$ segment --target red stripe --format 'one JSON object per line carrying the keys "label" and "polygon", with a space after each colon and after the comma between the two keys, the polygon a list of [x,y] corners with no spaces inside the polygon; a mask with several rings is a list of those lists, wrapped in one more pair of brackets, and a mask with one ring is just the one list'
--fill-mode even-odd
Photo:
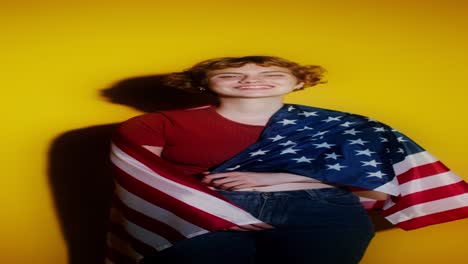
{"label": "red stripe", "polygon": [[468,192],[468,185],[465,181],[460,181],[460,182],[431,189],[414,193],[401,197],[396,197],[392,200],[396,203],[391,207],[382,211],[383,216],[387,216],[409,207],[422,203],[433,201],[461,194]]}
{"label": "red stripe", "polygon": [[439,161],[436,162],[427,164],[411,168],[411,169],[397,176],[397,177],[399,184],[403,184],[412,180],[413,180],[426,177],[431,176],[449,171],[451,171],[444,164]]}
{"label": "red stripe", "polygon": [[115,178],[118,183],[128,191],[140,197],[145,200],[169,211],[177,215],[185,220],[210,231],[228,228],[236,225],[230,222],[196,208],[162,192],[138,180],[118,168],[115,166]]}
{"label": "red stripe", "polygon": [[114,205],[121,210],[125,218],[147,230],[159,235],[163,237],[172,242],[179,241],[187,238],[181,234],[176,230],[170,226],[164,223],[138,212],[127,206],[120,200],[116,197],[114,201]]}
{"label": "red stripe", "polygon": [[139,240],[130,235],[124,228],[120,223],[111,222],[109,226],[108,232],[112,234],[118,238],[129,243],[133,249],[141,255],[148,255],[157,252],[154,248]]}
{"label": "red stripe", "polygon": [[441,223],[457,220],[468,217],[468,206],[460,208],[445,211],[424,216],[408,220],[397,224],[398,227],[406,230],[410,230],[419,228],[424,227],[430,225]]}
{"label": "red stripe", "polygon": [[196,190],[206,193],[224,200],[226,200],[223,196],[217,193],[209,188],[205,185],[200,182],[200,180],[192,176],[187,175],[181,171],[171,163],[159,157],[151,152],[145,148],[121,137],[116,137],[112,142],[128,155],[147,166],[153,171],[162,176],[173,181],[181,184]]}

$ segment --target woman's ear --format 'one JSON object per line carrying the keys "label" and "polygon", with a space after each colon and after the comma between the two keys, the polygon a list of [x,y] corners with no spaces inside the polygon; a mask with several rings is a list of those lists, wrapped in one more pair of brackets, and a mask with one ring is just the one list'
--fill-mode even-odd
{"label": "woman's ear", "polygon": [[302,82],[298,83],[295,87],[294,85],[294,90],[300,89],[303,88],[304,84],[304,82]]}

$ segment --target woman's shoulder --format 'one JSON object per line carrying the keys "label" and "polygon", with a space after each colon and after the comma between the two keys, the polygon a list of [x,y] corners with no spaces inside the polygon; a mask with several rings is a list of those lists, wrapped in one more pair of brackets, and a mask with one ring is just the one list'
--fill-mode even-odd
{"label": "woman's shoulder", "polygon": [[370,126],[376,126],[374,125],[385,127],[388,129],[393,129],[388,125],[386,123],[369,116],[340,110],[336,110],[311,106],[295,104],[287,104],[284,110],[289,115],[298,117],[306,120],[310,117],[315,118],[321,121],[326,122],[336,121],[336,123],[341,124],[341,122],[343,127],[347,124]]}
{"label": "woman's shoulder", "polygon": [[302,115],[308,116],[307,113],[311,116],[327,115],[330,116],[337,116],[344,117],[342,116],[352,117],[358,119],[365,119],[367,120],[372,119],[366,116],[358,114],[340,110],[336,110],[330,109],[311,106],[295,104],[287,104],[286,106],[287,111],[293,113],[298,113]]}

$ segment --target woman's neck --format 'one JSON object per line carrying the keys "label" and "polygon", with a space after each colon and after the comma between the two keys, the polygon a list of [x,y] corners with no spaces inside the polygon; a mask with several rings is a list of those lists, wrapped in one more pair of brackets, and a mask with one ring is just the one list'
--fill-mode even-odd
{"label": "woman's neck", "polygon": [[219,114],[229,119],[237,122],[255,125],[266,125],[271,116],[283,106],[283,98],[220,98],[220,104],[216,110]]}

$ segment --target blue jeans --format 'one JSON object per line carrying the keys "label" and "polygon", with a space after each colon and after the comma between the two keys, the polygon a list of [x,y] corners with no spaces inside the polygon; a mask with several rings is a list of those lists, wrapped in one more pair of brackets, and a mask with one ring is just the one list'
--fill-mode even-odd
{"label": "blue jeans", "polygon": [[213,232],[182,241],[169,248],[159,252],[155,255],[146,257],[142,263],[214,263],[233,264],[270,263],[354,264],[359,262],[374,234],[373,226],[365,210],[361,205],[357,196],[343,189],[337,188],[317,189],[293,191],[268,192],[218,191],[224,196],[250,213],[257,218],[275,227],[271,229],[259,231],[219,231]]}

